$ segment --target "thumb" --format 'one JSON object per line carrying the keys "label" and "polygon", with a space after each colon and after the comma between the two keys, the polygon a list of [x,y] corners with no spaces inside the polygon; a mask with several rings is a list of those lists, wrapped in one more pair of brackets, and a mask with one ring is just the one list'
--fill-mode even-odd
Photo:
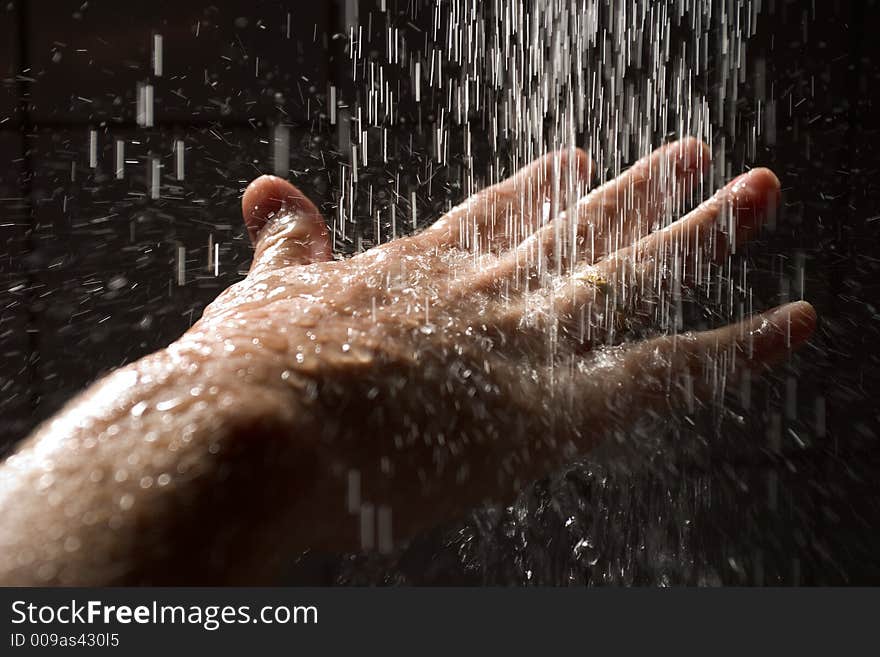
{"label": "thumb", "polygon": [[315,205],[298,189],[286,180],[275,176],[263,175],[251,182],[242,198],[242,214],[255,251],[251,268],[273,268],[327,261],[333,258],[330,237],[326,225]]}

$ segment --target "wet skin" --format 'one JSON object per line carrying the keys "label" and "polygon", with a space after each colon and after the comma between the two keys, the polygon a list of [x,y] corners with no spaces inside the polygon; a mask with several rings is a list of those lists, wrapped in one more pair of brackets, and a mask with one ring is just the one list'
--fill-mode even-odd
{"label": "wet skin", "polygon": [[297,550],[357,550],[360,522],[349,508],[349,477],[358,473],[360,501],[390,509],[396,541],[486,500],[506,500],[521,484],[590,449],[610,427],[626,426],[639,412],[672,413],[676,407],[713,403],[712,375],[765,368],[808,339],[816,322],[812,306],[800,301],[716,330],[621,342],[658,322],[672,295],[708,279],[710,269],[752,234],[777,200],[780,185],[771,171],[755,168],[676,221],[686,198],[699,195],[709,149],[690,138],[661,148],[617,178],[587,194],[592,165],[581,150],[550,154],[450,211],[427,230],[344,260],[333,260],[326,225],[313,204],[288,182],[264,175],[249,186],[242,201],[245,222],[256,249],[248,277],[224,291],[178,341],[96,382],[38,429],[0,469],[0,581],[4,584],[231,584],[272,582]]}

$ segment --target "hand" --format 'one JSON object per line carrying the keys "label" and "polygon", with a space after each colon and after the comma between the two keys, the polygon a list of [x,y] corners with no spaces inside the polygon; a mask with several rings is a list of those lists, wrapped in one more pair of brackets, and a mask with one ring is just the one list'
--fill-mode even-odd
{"label": "hand", "polygon": [[[768,365],[810,337],[816,318],[808,303],[796,302],[731,326],[695,334],[668,335],[621,344],[668,312],[670,298],[704,279],[710,263],[723,261],[733,244],[749,238],[778,197],[779,183],[770,170],[755,169],[735,180],[677,222],[661,227],[698,187],[708,159],[706,146],[689,139],[660,148],[615,180],[585,194],[591,174],[588,157],[580,150],[549,154],[455,208],[422,233],[384,244],[346,260],[333,260],[327,229],[315,206],[288,182],[266,175],[252,183],[243,197],[244,219],[256,247],[251,271],[207,308],[201,320],[168,349],[114,375],[117,394],[100,412],[101,386],[77,403],[91,408],[91,430],[132,432],[144,437],[133,446],[138,477],[155,481],[184,457],[198,476],[168,476],[164,496],[151,484],[153,498],[166,501],[174,493],[189,506],[147,512],[150,521],[177,527],[216,523],[231,535],[215,568],[199,576],[210,580],[236,560],[248,564],[248,578],[261,560],[276,562],[291,550],[312,547],[350,549],[359,546],[359,502],[384,507],[398,539],[489,497],[502,497],[529,478],[592,447],[609,428],[631,421],[634,409],[653,410],[708,399],[707,372]],[[42,429],[25,451],[56,440],[72,424],[58,420]],[[186,539],[202,550],[217,549],[214,529]],[[243,547],[255,535],[272,546]],[[33,466],[18,455],[18,473]],[[136,576],[156,581],[143,566]]]}
{"label": "hand", "polygon": [[[321,472],[358,472],[366,499],[390,506],[403,536],[418,524],[519,483],[518,478],[538,474],[551,463],[587,450],[611,426],[623,424],[634,409],[685,401],[686,379],[699,380],[712,362],[738,357],[747,366],[766,364],[809,337],[815,317],[808,303],[794,304],[734,326],[698,334],[667,336],[618,348],[621,333],[664,312],[662,296],[698,274],[694,267],[725,258],[731,241],[747,239],[778,195],[779,183],[770,171],[758,168],[739,178],[677,223],[651,233],[699,182],[707,161],[707,149],[695,140],[685,140],[660,149],[617,179],[583,197],[591,166],[584,152],[550,154],[457,207],[421,234],[393,241],[343,261],[332,261],[328,232],[315,207],[289,183],[269,176],[254,181],[243,198],[243,212],[256,249],[250,274],[212,304],[178,346],[198,352],[209,344],[216,359],[231,345],[258,361],[235,374],[294,388],[298,398],[309,397]],[[718,219],[729,208],[735,236]],[[675,254],[684,254],[680,271],[672,270]],[[333,504],[344,507],[341,491]]]}

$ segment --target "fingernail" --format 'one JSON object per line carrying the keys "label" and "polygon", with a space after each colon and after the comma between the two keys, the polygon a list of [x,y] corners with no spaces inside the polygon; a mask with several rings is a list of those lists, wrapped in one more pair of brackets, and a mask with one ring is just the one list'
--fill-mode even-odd
{"label": "fingernail", "polygon": [[807,302],[802,300],[780,306],[769,311],[767,317],[770,322],[779,329],[790,332],[791,342],[798,343],[810,338],[814,329],[816,320],[816,310]]}

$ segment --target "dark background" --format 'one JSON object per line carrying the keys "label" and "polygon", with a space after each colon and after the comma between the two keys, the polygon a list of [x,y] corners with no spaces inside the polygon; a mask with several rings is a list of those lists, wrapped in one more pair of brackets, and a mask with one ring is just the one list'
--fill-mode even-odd
{"label": "dark background", "polygon": [[[192,1],[134,3],[33,0],[5,3],[0,12],[0,154],[6,164],[0,172],[0,446],[7,450],[88,382],[175,339],[218,292],[240,277],[251,253],[239,219],[240,192],[254,176],[281,168],[316,200],[332,223],[339,164],[347,159],[339,126],[329,124],[329,85],[338,86],[341,114],[352,96],[346,49],[352,2]],[[880,76],[877,68],[880,2],[765,0],[758,34],[749,47],[749,62],[766,61],[766,97],[776,103],[776,138],[735,163],[771,166],[783,182],[783,199],[774,230],[767,231],[750,255],[756,299],[763,307],[802,296],[815,304],[822,320],[814,343],[767,378],[742,419],[725,421],[721,440],[633,474],[593,463],[567,469],[526,490],[511,511],[487,509],[420,539],[399,555],[311,556],[296,565],[292,582],[869,584],[880,582],[880,467],[878,385],[880,274]],[[420,218],[462,195],[453,184],[419,190]],[[379,11],[379,2],[358,1],[360,22],[406,19],[409,3],[388,1],[389,15]],[[137,86],[147,81],[155,84],[154,126],[138,125]],[[290,163],[273,161],[273,131],[278,124],[289,132]],[[164,73],[153,77],[150,61],[154,33],[163,35]],[[161,198],[149,198],[149,166],[154,157],[161,163]],[[175,180],[174,140],[186,144],[185,182]],[[125,176],[115,179],[115,140],[125,139]],[[209,241],[220,246],[219,277],[209,267]],[[91,130],[96,131],[97,167],[89,167]],[[745,93],[759,94],[752,67],[744,84]],[[356,249],[358,235],[337,245],[341,251]],[[185,258],[183,286],[177,278],[181,247]],[[410,132],[424,143],[421,126]],[[369,216],[362,236],[369,242]]]}

